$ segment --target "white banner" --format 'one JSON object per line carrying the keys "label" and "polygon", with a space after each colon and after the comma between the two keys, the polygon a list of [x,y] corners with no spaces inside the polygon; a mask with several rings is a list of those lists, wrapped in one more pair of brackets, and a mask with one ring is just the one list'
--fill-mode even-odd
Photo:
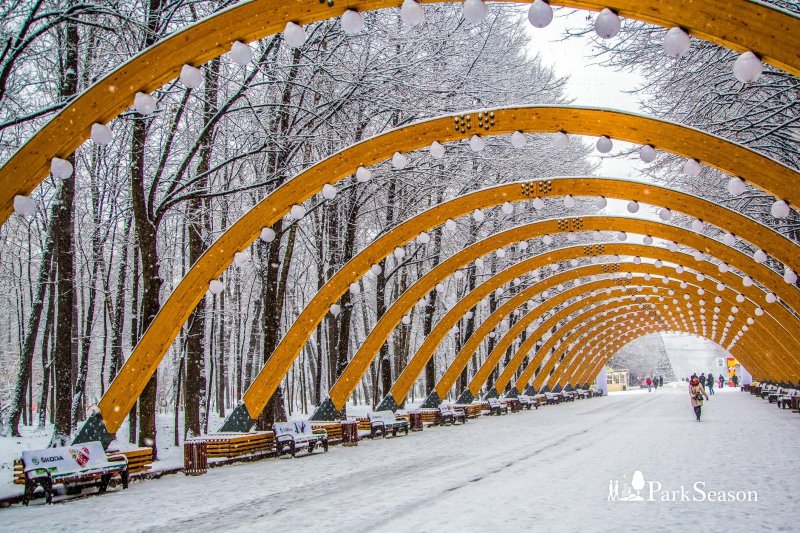
{"label": "white banner", "polygon": [[33,470],[36,475],[46,475],[48,471],[53,475],[62,475],[92,468],[100,468],[109,464],[101,442],[91,442],[71,446],[41,450],[23,451],[23,460],[26,472]]}

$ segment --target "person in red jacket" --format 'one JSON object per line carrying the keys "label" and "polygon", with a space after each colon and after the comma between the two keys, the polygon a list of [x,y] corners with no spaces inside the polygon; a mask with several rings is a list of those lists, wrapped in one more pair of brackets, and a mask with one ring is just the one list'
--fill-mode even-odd
{"label": "person in red jacket", "polygon": [[651,378],[649,377],[647,377],[646,382],[646,384],[648,388],[648,392],[651,392],[652,382]]}

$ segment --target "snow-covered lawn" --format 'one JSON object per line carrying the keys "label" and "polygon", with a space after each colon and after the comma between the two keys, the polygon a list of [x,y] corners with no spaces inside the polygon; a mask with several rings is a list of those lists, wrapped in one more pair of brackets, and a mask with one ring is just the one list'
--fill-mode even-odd
{"label": "snow-covered lawn", "polygon": [[[602,530],[686,530],[797,529],[796,491],[800,488],[796,442],[800,436],[800,415],[780,410],[747,394],[728,389],[712,397],[699,424],[695,421],[683,383],[654,392],[636,391],[505,416],[470,421],[464,427],[430,428],[407,437],[361,442],[357,448],[334,447],[327,453],[293,459],[273,459],[218,468],[201,477],[172,476],[134,484],[130,489],[46,506],[39,500],[28,508],[16,506],[0,511],[0,530],[74,531],[237,530],[429,531]],[[706,494],[719,491],[756,491],[758,501],[740,502],[693,501],[697,481]],[[633,502],[608,501],[610,487],[617,487],[620,498],[628,494],[633,474],[641,470],[646,484],[640,495],[657,501]],[[682,485],[690,501],[680,501]]]}

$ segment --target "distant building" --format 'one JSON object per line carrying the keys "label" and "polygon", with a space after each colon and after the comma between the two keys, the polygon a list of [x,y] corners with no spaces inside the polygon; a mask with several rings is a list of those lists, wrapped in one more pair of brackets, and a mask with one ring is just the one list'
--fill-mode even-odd
{"label": "distant building", "polygon": [[629,371],[626,369],[622,369],[616,370],[606,366],[606,380],[609,392],[628,390],[627,388],[629,377]]}

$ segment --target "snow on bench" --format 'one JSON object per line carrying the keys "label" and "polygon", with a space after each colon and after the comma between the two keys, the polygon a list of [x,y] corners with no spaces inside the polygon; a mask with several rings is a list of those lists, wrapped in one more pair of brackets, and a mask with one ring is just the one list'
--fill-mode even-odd
{"label": "snow on bench", "polygon": [[314,433],[310,423],[303,420],[289,422],[277,422],[273,424],[273,429],[275,436],[277,453],[279,457],[287,451],[294,457],[302,447],[307,446],[310,455],[318,444],[322,444],[324,451],[328,452],[328,441],[327,432],[323,433]]}
{"label": "snow on bench", "polygon": [[397,436],[398,430],[404,430],[406,435],[409,433],[409,424],[407,420],[397,420],[395,413],[389,410],[368,412],[367,416],[371,426],[371,437],[374,438],[380,433],[385,439],[388,435],[390,429],[393,436]]}
{"label": "snow on bench", "polygon": [[119,460],[110,460],[100,442],[96,441],[63,447],[23,451],[22,456],[23,468],[25,475],[25,490],[23,502],[27,506],[38,485],[44,489],[47,503],[52,503],[53,485],[76,485],[67,489],[77,489],[78,494],[83,486],[90,484],[98,486],[101,493],[105,492],[112,478],[118,474],[124,489],[128,487],[128,460],[121,455]]}
{"label": "snow on bench", "polygon": [[450,424],[452,425],[459,421],[463,424],[467,422],[467,416],[463,409],[455,408],[451,403],[442,403],[439,407],[441,422],[443,424]]}
{"label": "snow on bench", "polygon": [[778,407],[784,409],[791,406],[791,402],[793,397],[800,396],[800,390],[796,389],[788,389],[784,394],[780,395],[777,399],[777,403]]}
{"label": "snow on bench", "polygon": [[498,415],[503,414],[508,414],[508,407],[501,404],[497,398],[488,398],[487,401],[489,409],[489,416],[494,414]]}
{"label": "snow on bench", "polygon": [[519,400],[522,407],[528,409],[534,407],[538,409],[540,402],[528,395],[522,394],[517,396],[518,401]]}

